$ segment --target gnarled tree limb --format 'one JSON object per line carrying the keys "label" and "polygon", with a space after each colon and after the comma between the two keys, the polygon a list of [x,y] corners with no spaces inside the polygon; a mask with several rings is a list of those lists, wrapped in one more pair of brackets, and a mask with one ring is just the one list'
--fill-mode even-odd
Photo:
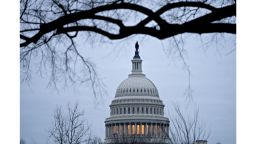
{"label": "gnarled tree limb", "polygon": [[[230,23],[213,23],[215,22],[229,17],[236,16],[236,3],[218,8],[206,3],[202,2],[189,2],[180,1],[182,2],[170,3],[165,5],[160,8],[155,12],[146,6],[142,6],[138,4],[128,3],[118,3],[108,4],[96,7],[86,10],[78,11],[73,13],[69,13],[64,12],[65,14],[47,23],[43,23],[39,26],[39,30],[31,36],[27,36],[25,32],[30,30],[24,31],[22,28],[20,36],[23,41],[21,42],[20,47],[26,47],[32,43],[36,44],[42,37],[48,33],[53,32],[57,35],[69,32],[76,32],[83,31],[94,32],[107,37],[112,40],[117,39],[122,39],[131,35],[136,34],[140,34],[149,35],[155,37],[159,39],[163,39],[171,37],[179,34],[186,33],[195,33],[199,34],[208,33],[227,33],[236,34],[236,24]],[[168,23],[161,15],[176,8],[183,8],[185,7],[190,8],[194,7],[195,8],[203,9],[206,11],[210,11],[203,15],[186,22],[180,23]],[[143,14],[147,17],[133,26],[126,26],[122,20],[108,16],[99,15],[102,13],[107,12],[115,10],[126,10],[138,12]],[[110,31],[99,28],[96,26],[90,26],[85,24],[81,24],[74,26],[66,26],[69,24],[75,23],[81,20],[101,20],[107,23],[111,23],[119,27],[119,31],[115,35]],[[157,27],[147,27],[146,25],[153,21],[157,23]],[[57,3],[63,12],[64,11],[64,7]],[[31,28],[32,32],[34,30]]]}

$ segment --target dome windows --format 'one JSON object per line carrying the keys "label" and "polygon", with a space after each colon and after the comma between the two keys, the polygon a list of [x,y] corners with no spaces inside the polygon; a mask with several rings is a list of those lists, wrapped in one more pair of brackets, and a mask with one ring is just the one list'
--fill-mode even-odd
{"label": "dome windows", "polygon": [[131,106],[116,106],[111,108],[111,110],[110,114],[113,115],[128,115],[133,114],[146,115],[150,114],[157,115],[164,115],[163,108],[163,106],[155,105],[157,106],[146,106],[148,105],[141,106],[139,105],[135,106],[129,105]]}

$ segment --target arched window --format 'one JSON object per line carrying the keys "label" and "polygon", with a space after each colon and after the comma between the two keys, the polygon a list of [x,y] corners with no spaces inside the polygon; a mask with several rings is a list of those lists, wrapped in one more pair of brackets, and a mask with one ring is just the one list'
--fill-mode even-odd
{"label": "arched window", "polygon": [[128,107],[128,114],[130,114],[130,107]]}
{"label": "arched window", "polygon": [[148,114],[148,107],[146,107],[146,114]]}
{"label": "arched window", "polygon": [[152,114],[152,107],[150,107],[150,114]]}
{"label": "arched window", "polygon": [[121,107],[119,112],[120,112],[121,115],[122,113],[122,109]]}
{"label": "arched window", "polygon": [[144,114],[144,108],[143,107],[141,108],[142,114]]}
{"label": "arched window", "polygon": [[137,107],[137,114],[139,114],[139,107]]}
{"label": "arched window", "polygon": [[135,112],[135,108],[133,106],[132,110],[132,114],[136,113]]}
{"label": "arched window", "polygon": [[126,114],[126,108],[124,106],[124,114]]}

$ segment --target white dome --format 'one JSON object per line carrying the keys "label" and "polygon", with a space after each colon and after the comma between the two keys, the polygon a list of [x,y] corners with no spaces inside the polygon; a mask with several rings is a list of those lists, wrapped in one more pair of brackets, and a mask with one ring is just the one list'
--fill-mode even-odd
{"label": "white dome", "polygon": [[156,87],[151,80],[150,80],[143,75],[142,74],[140,75],[130,75],[128,78],[121,82],[121,83],[118,87],[116,92],[116,96],[114,97],[127,96],[151,96],[158,97],[158,92]]}

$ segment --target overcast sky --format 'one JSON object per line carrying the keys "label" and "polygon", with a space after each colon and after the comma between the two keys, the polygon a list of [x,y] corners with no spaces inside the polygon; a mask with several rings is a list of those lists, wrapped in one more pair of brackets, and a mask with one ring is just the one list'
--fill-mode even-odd
{"label": "overcast sky", "polygon": [[[78,85],[67,87],[60,87],[58,91],[52,87],[47,86],[48,82],[48,78],[42,78],[35,74],[32,78],[29,84],[25,83],[21,83],[21,94],[20,98],[21,106],[21,138],[25,140],[28,144],[40,144],[51,143],[49,140],[49,130],[52,124],[54,111],[57,106],[61,106],[66,107],[68,103],[73,104],[78,102],[82,110],[84,110],[86,118],[91,127],[93,134],[98,136],[104,139],[105,128],[104,123],[105,118],[109,117],[109,105],[114,98],[116,89],[122,80],[126,79],[131,71],[131,60],[134,54],[134,44],[138,39],[140,47],[140,55],[143,60],[143,71],[150,80],[152,80],[158,89],[159,94],[165,105],[165,113],[167,114],[175,103],[182,105],[188,104],[185,94],[188,84],[188,75],[175,51],[174,45],[170,45],[169,40],[161,41],[157,39],[149,37],[136,36],[129,40],[125,41],[113,41],[112,43],[96,44],[92,47],[84,42],[79,43],[79,47],[85,48],[88,58],[96,65],[96,69],[99,75],[106,87],[107,92],[104,96],[95,98],[92,94],[92,91],[85,85]],[[194,35],[185,35],[185,41],[184,45],[185,51],[185,58],[191,70],[191,85],[193,93],[193,101],[190,102],[191,107],[199,107],[200,113],[200,118],[206,129],[210,131],[210,137],[208,143],[213,144],[220,142],[224,144],[234,144],[236,139],[236,108],[236,76],[236,63],[235,36],[229,35],[224,35],[224,37],[218,37],[217,40],[210,35],[205,35],[201,38]]]}

